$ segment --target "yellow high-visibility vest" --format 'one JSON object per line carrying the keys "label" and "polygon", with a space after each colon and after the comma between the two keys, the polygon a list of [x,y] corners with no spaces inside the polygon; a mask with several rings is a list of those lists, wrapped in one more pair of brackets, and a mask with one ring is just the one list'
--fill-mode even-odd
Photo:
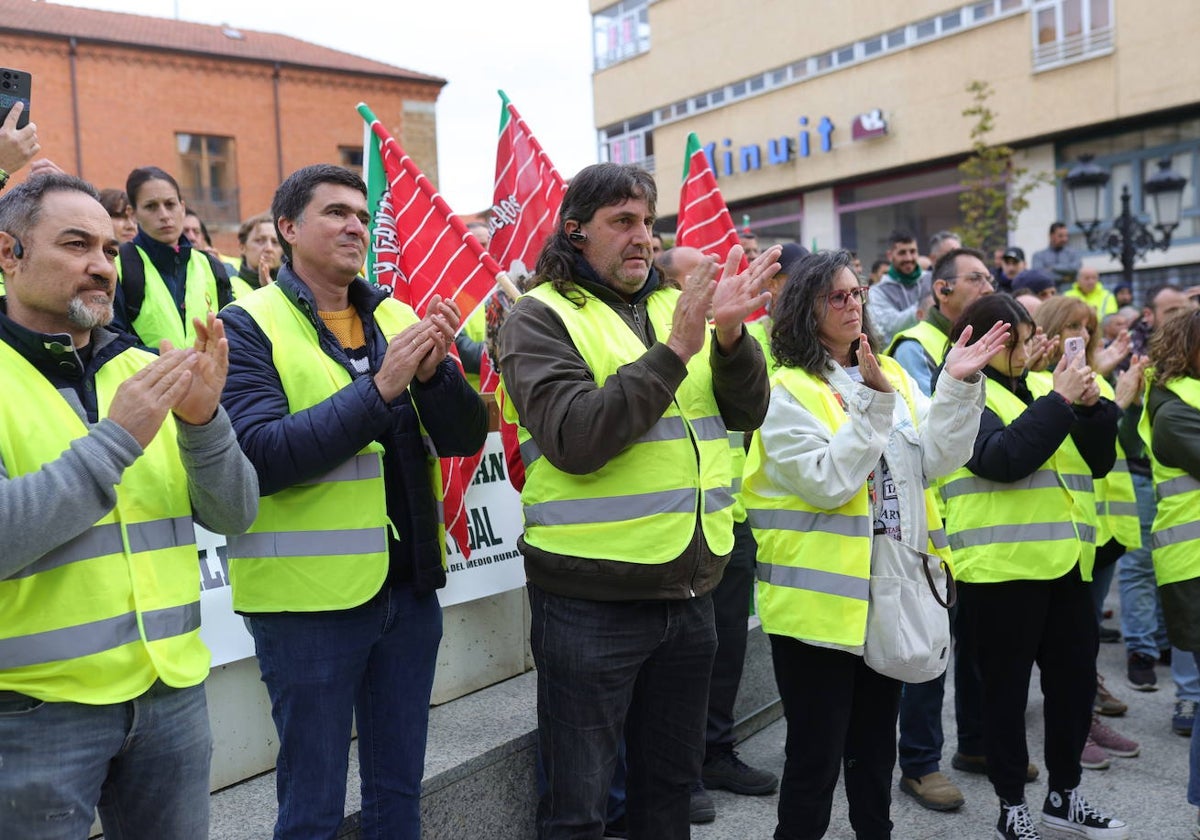
{"label": "yellow high-visibility vest", "polygon": [[[0,583],[0,690],[17,691],[46,701],[103,704],[123,702],[143,694],[157,679],[177,689],[200,684],[208,674],[211,655],[200,638],[199,566],[186,473],[179,456],[174,419],[169,415],[142,455],[125,470],[116,491],[116,506],[87,530]],[[0,378],[4,383],[4,397],[0,402],[0,451],[10,480],[36,472],[89,432],[83,420],[46,378],[6,342],[0,342]],[[140,349],[129,348],[104,364],[95,375],[99,415],[106,418],[117,387],[156,358]]]}

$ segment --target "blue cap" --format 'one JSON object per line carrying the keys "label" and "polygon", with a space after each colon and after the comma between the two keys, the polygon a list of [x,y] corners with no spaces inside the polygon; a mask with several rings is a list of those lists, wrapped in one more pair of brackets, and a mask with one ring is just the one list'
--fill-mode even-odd
{"label": "blue cap", "polygon": [[1028,269],[1019,273],[1012,281],[1012,286],[1014,290],[1026,288],[1036,295],[1046,290],[1056,288],[1056,280],[1055,276],[1043,270],[1037,269]]}
{"label": "blue cap", "polygon": [[793,243],[785,243],[782,247],[782,251],[778,260],[781,267],[779,273],[790,273],[792,268],[801,260],[810,254],[808,249],[800,245]]}

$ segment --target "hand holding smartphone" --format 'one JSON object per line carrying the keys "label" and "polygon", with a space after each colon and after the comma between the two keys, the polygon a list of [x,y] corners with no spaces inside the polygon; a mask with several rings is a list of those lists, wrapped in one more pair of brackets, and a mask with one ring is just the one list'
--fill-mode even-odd
{"label": "hand holding smartphone", "polygon": [[0,68],[0,125],[7,121],[10,112],[18,102],[23,103],[23,111],[20,115],[16,124],[17,129],[23,128],[30,122],[31,100],[31,74],[24,71],[7,68]]}
{"label": "hand holding smartphone", "polygon": [[1063,343],[1063,354],[1067,361],[1067,366],[1079,366],[1079,360],[1084,359],[1086,348],[1084,338],[1076,336],[1065,339]]}

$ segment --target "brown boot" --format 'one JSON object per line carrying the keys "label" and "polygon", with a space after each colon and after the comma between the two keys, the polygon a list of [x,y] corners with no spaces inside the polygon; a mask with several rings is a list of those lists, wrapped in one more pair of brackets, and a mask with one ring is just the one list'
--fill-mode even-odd
{"label": "brown boot", "polygon": [[942,772],[933,772],[917,779],[902,777],[899,786],[901,790],[914,798],[922,807],[936,811],[952,811],[962,806],[965,802],[961,791]]}

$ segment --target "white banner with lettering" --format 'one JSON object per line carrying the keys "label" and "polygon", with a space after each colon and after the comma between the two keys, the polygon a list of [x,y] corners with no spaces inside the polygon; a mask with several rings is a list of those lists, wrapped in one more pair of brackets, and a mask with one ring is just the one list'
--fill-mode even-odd
{"label": "white banner with lettering", "polygon": [[[523,562],[516,545],[522,525],[519,493],[509,483],[499,432],[489,433],[481,462],[466,496],[471,548],[470,559],[465,558],[452,539],[448,539],[447,584],[438,594],[443,608],[523,587],[525,583]],[[240,616],[232,611],[225,541],[223,537],[196,527],[200,564],[202,622],[201,636],[212,651],[213,667],[255,655],[253,642]]]}

